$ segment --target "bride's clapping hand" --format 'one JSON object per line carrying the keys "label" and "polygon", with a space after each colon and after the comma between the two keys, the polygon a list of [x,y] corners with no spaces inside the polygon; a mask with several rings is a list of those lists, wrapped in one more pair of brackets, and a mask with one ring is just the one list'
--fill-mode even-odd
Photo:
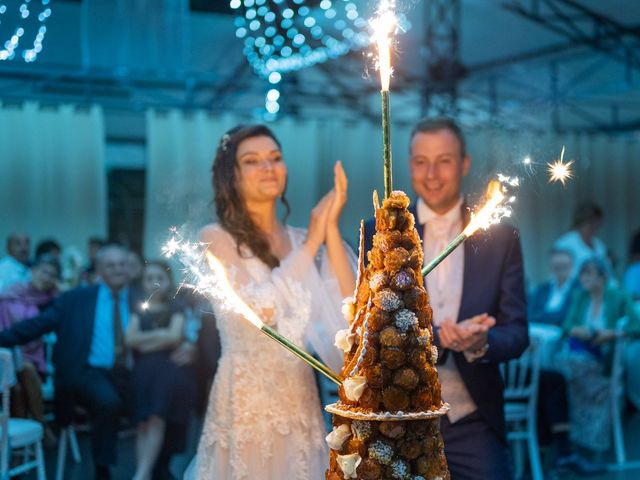
{"label": "bride's clapping hand", "polygon": [[328,227],[337,227],[339,222],[340,217],[347,200],[347,192],[348,182],[347,177],[341,162],[338,160],[334,166],[334,187],[332,191],[334,192],[333,200],[329,211],[327,220],[328,222]]}
{"label": "bride's clapping hand", "polygon": [[311,255],[315,256],[321,245],[325,242],[328,218],[331,207],[332,207],[335,195],[334,190],[331,190],[316,204],[311,213],[305,246]]}

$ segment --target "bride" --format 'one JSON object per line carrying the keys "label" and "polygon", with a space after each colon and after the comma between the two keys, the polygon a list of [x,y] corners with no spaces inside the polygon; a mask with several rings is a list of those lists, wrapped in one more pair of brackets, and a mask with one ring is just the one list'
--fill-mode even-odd
{"label": "bride", "polygon": [[[283,160],[279,142],[266,125],[237,126],[223,136],[218,147],[213,167],[213,182],[218,222],[205,227],[201,235],[210,252],[223,262],[234,288],[262,320],[299,345],[307,343],[334,369],[339,369],[342,361],[340,353],[332,344],[335,331],[345,326],[340,310],[341,299],[351,294],[354,286],[353,254],[342,240],[338,223],[347,195],[347,178],[339,161],[334,168],[334,188],[321,199],[311,213],[308,231],[291,227],[277,220],[276,208],[279,198],[288,213],[289,206],[285,198],[287,167]],[[184,478],[203,480],[246,479],[322,479],[328,460],[324,439],[325,429],[315,379],[311,368],[260,332],[239,315],[221,305],[213,305],[222,345],[222,352],[196,457]]]}

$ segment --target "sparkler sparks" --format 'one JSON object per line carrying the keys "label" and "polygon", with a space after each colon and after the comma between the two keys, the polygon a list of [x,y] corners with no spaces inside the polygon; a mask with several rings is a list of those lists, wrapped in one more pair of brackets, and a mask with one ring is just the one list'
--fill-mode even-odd
{"label": "sparkler sparks", "polygon": [[573,173],[571,167],[571,165],[575,162],[572,160],[566,163],[565,164],[563,159],[565,151],[565,147],[563,146],[560,157],[559,159],[552,163],[548,163],[549,182],[555,182],[559,181],[564,186],[566,185],[566,181],[573,178]]}
{"label": "sparkler sparks", "polygon": [[392,74],[391,59],[391,37],[395,32],[397,25],[397,19],[395,15],[395,0],[381,0],[378,12],[378,16],[371,21],[371,26],[373,30],[373,40],[377,43],[379,55],[378,58],[378,68],[380,72],[381,86],[382,118],[383,153],[383,173],[385,198],[388,198],[393,190],[392,183],[392,163],[390,117],[390,78]]}
{"label": "sparkler sparks", "polygon": [[492,225],[500,222],[502,218],[510,217],[512,212],[511,205],[517,198],[510,194],[510,187],[514,188],[519,186],[519,179],[516,177],[509,177],[498,173],[498,180],[493,180],[489,183],[485,197],[487,202],[477,213],[473,214],[471,220],[462,233],[449,243],[441,253],[429,262],[422,270],[422,275],[426,276],[460,245],[470,236],[474,234],[478,229],[487,229]]}
{"label": "sparkler sparks", "polygon": [[182,283],[182,287],[187,285],[228,309],[241,315],[262,332],[338,385],[342,384],[342,379],[328,367],[263,322],[260,318],[242,299],[233,288],[226,275],[225,268],[216,257],[206,250],[207,245],[202,243],[191,243],[184,240],[176,229],[172,229],[173,236],[162,248],[163,253],[169,258],[176,254],[185,267],[185,273],[195,280],[193,284]]}
{"label": "sparkler sparks", "polygon": [[510,204],[516,200],[516,197],[512,195],[508,196],[508,187],[518,187],[521,181],[516,177],[508,177],[499,173],[497,181],[492,179],[487,187],[487,192],[485,196],[487,200],[484,206],[476,213],[471,213],[471,220],[462,233],[467,236],[472,236],[480,227],[484,230],[497,223],[505,217],[510,217],[512,212]]}
{"label": "sparkler sparks", "polygon": [[502,218],[511,216],[512,212],[510,204],[515,201],[515,196],[508,194],[508,187],[519,187],[519,179],[516,177],[508,177],[498,173],[498,179],[490,182],[487,188],[486,196],[486,203],[477,213],[473,214],[471,220],[462,233],[468,237],[481,228],[486,230],[492,225],[500,222]]}
{"label": "sparkler sparks", "polygon": [[370,22],[373,32],[373,39],[377,45],[379,55],[377,65],[380,72],[381,86],[381,91],[388,91],[390,87],[390,78],[393,72],[391,65],[390,51],[391,45],[391,37],[395,31],[398,23],[395,13],[395,0],[381,0],[377,16]]}

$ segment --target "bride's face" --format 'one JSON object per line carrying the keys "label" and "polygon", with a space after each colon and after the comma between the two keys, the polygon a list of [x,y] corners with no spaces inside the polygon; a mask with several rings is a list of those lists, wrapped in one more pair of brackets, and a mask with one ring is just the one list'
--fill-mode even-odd
{"label": "bride's face", "polygon": [[250,202],[256,202],[273,201],[281,196],[285,190],[287,175],[287,168],[283,161],[280,149],[275,141],[270,136],[259,136],[248,138],[239,143],[236,155],[238,174],[237,178],[239,192],[244,200]]}

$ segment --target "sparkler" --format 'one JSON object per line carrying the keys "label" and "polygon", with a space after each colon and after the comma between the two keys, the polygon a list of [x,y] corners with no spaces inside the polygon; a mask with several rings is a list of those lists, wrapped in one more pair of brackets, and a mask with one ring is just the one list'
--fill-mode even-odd
{"label": "sparkler", "polygon": [[573,160],[566,163],[564,163],[563,159],[565,151],[565,147],[563,146],[560,157],[559,159],[552,163],[548,163],[548,172],[550,176],[549,182],[553,182],[560,181],[564,187],[566,185],[566,181],[573,177],[573,173],[571,169],[571,165],[575,162]]}
{"label": "sparkler", "polygon": [[[210,272],[206,272],[203,267],[202,256],[202,244],[190,244],[173,237],[163,246],[163,252],[168,258],[179,252],[179,258],[196,280],[196,284],[191,286],[196,290],[208,295],[212,300],[219,302],[242,316],[263,333],[275,341],[335,383],[341,386],[342,380],[338,374],[262,321],[256,313],[243,301],[230,284],[223,265],[216,257],[209,252],[204,253]],[[175,228],[173,233],[177,235]]]}
{"label": "sparkler", "polygon": [[515,200],[515,196],[509,194],[508,187],[515,187],[519,186],[519,182],[518,178],[509,177],[499,174],[497,180],[492,180],[488,185],[485,197],[487,199],[485,204],[476,214],[472,214],[471,220],[465,229],[453,240],[445,247],[445,249],[432,260],[422,269],[422,275],[426,276],[461,244],[479,229],[487,229],[492,225],[500,222],[502,218],[511,216],[512,211],[510,206]]}
{"label": "sparkler", "polygon": [[373,37],[377,45],[378,51],[378,67],[380,72],[381,88],[382,116],[383,150],[384,182],[384,192],[385,198],[390,197],[392,190],[392,159],[390,129],[390,79],[392,72],[390,52],[391,46],[391,37],[395,30],[397,24],[397,20],[394,12],[395,0],[381,0],[380,6],[378,12],[378,16],[370,22],[374,32]]}

